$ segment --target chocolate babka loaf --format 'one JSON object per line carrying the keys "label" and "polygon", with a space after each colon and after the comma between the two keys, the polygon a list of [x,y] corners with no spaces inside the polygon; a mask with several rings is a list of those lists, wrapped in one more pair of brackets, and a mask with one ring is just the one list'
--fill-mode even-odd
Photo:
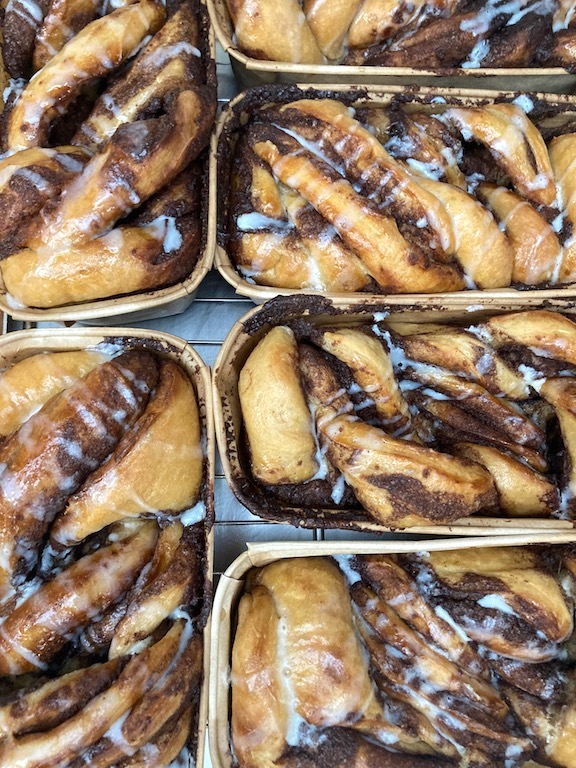
{"label": "chocolate babka loaf", "polygon": [[252,511],[277,519],[287,513],[291,522],[333,526],[363,520],[394,528],[450,523],[474,515],[514,518],[562,518],[573,520],[576,513],[576,323],[553,311],[540,310],[498,315],[471,325],[403,322],[401,314],[388,320],[381,313],[358,315],[352,323],[343,312],[337,324],[294,315],[270,328],[252,349],[238,376],[238,396],[243,424],[235,433],[244,479],[235,486]]}
{"label": "chocolate babka loaf", "polygon": [[576,66],[576,24],[574,0],[393,0],[343,0],[336,2],[321,0],[226,0],[234,31],[234,40],[239,49],[253,58],[312,65],[329,63],[334,64],[421,68],[428,70],[460,68],[563,67],[572,72]]}
{"label": "chocolate babka loaf", "polygon": [[0,269],[11,306],[49,308],[158,289],[176,284],[188,277],[199,259],[206,235],[202,189],[205,165],[201,155],[208,142],[215,115],[216,100],[214,65],[210,55],[204,11],[196,0],[165,4],[151,0],[123,4],[87,3],[82,12],[56,0],[43,9],[34,2],[11,1],[5,12],[4,62],[11,76],[0,131],[5,155],[0,161],[1,258]]}
{"label": "chocolate babka loaf", "polygon": [[365,768],[575,768],[574,741],[575,705],[573,691],[576,672],[574,650],[574,546],[560,547],[504,547],[425,552],[408,555],[370,555],[297,558],[277,561],[249,572],[239,606],[231,660],[231,747],[239,768]]}
{"label": "chocolate babka loaf", "polygon": [[[230,121],[230,135],[221,137],[221,185],[231,189],[228,201],[221,192],[221,241],[241,276],[250,283],[284,289],[309,289],[336,293],[433,294],[468,290],[547,288],[575,283],[575,198],[576,136],[570,106],[539,103],[525,95],[508,101],[487,101],[402,94],[378,106],[376,98],[326,91],[316,92],[284,87],[252,93],[235,109],[248,112],[249,119]],[[227,159],[225,141],[231,144]]]}
{"label": "chocolate babka loaf", "polygon": [[4,766],[100,766],[168,766],[179,757],[181,766],[192,765],[197,752],[203,665],[203,631],[209,608],[206,531],[207,480],[203,444],[205,434],[193,381],[178,363],[143,346],[130,348],[121,343],[68,352],[38,353],[17,362],[0,375],[0,732],[0,763]]}

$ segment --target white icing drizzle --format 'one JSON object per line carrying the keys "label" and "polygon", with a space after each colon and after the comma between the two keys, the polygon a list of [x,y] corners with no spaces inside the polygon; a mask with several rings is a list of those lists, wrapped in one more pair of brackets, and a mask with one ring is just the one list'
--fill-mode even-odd
{"label": "white icing drizzle", "polygon": [[560,495],[559,514],[559,519],[569,519],[571,510],[572,502],[574,498],[574,494],[569,484],[562,491]]}
{"label": "white icing drizzle", "polygon": [[177,227],[176,220],[173,216],[161,215],[150,222],[147,226],[154,228],[158,231],[158,237],[163,237],[163,248],[166,253],[170,253],[179,250],[183,243],[183,238]]}
{"label": "white icing drizzle", "polygon": [[279,229],[286,230],[293,229],[292,222],[266,216],[258,212],[254,211],[255,212],[245,213],[237,217],[236,225],[239,230],[244,232],[249,231],[257,231],[273,229]]}
{"label": "white icing drizzle", "polygon": [[[273,123],[274,127],[275,127],[294,139],[300,144],[302,148],[306,150],[324,162],[343,176],[345,175],[343,165],[335,162],[327,157],[321,150],[317,143],[307,141],[304,137],[286,127]],[[297,185],[289,182],[287,186],[294,187]],[[348,140],[350,136],[345,136],[342,141]],[[335,144],[335,148],[338,148],[338,144]]]}
{"label": "white icing drizzle", "polygon": [[344,475],[340,474],[335,482],[331,493],[331,497],[335,504],[339,504],[342,500],[344,494],[345,488],[345,480]]}
{"label": "white icing drizzle", "polygon": [[108,739],[126,755],[129,756],[133,755],[137,749],[128,743],[123,735],[122,730],[124,723],[131,711],[131,709],[129,709],[119,717],[105,733],[103,737]]}
{"label": "white icing drizzle", "polygon": [[13,13],[19,16],[34,28],[38,28],[43,19],[43,12],[39,4],[36,0],[9,0],[9,1],[6,7],[6,13]]}
{"label": "white icing drizzle", "polygon": [[6,291],[5,298],[6,302],[8,306],[14,309],[21,309],[27,306],[19,300],[10,293]]}
{"label": "white icing drizzle", "polygon": [[333,558],[337,563],[349,586],[361,581],[361,577],[358,571],[352,565],[354,555],[347,555],[334,555]]}
{"label": "white icing drizzle", "polygon": [[182,525],[187,526],[193,525],[205,519],[206,517],[206,507],[202,499],[191,508],[182,513],[179,518]]}
{"label": "white icing drizzle", "polygon": [[288,720],[287,731],[285,737],[287,744],[291,746],[297,746],[300,742],[299,734],[301,727],[305,722],[303,718],[297,713],[297,701],[291,678],[291,671],[287,664],[287,638],[288,630],[284,618],[279,619],[277,633],[278,661],[280,676],[283,684]]}
{"label": "white icing drizzle", "polygon": [[13,634],[8,636],[4,632],[3,626],[0,626],[0,634],[7,646],[11,647],[15,653],[35,668],[43,671],[48,668],[48,664],[42,661],[35,653],[18,642],[16,638]]}
{"label": "white icing drizzle", "polygon": [[515,768],[517,764],[523,753],[522,749],[520,745],[511,743],[507,746],[505,754],[505,768]]}
{"label": "white icing drizzle", "polygon": [[521,363],[518,367],[518,371],[522,376],[526,384],[533,388],[536,392],[540,392],[541,388],[546,381],[546,377],[544,377],[542,373],[529,366]]}
{"label": "white icing drizzle", "polygon": [[[26,80],[19,78],[18,79],[10,78],[8,82],[8,85],[4,88],[2,97],[5,104],[12,95],[15,94],[16,98],[19,98],[22,92],[27,84]],[[1,157],[4,157],[10,153],[7,153]]]}
{"label": "white icing drizzle", "polygon": [[460,639],[467,643],[470,642],[470,639],[462,627],[461,627],[456,623],[451,615],[441,606],[437,605],[434,609],[435,612],[438,617],[446,622],[456,633]]}
{"label": "white icing drizzle", "polygon": [[477,604],[482,607],[488,609],[496,610],[502,613],[518,617],[517,613],[508,603],[502,595],[497,594],[487,594],[477,601]]}
{"label": "white icing drizzle", "polygon": [[[444,174],[444,170],[437,162],[424,162],[409,157],[406,162],[410,169],[416,172],[422,176],[434,180],[440,180]],[[425,227],[427,223],[426,219],[423,219],[423,223],[418,223],[422,220],[417,220],[416,225],[420,227]]]}
{"label": "white icing drizzle", "polygon": [[482,66],[482,62],[486,57],[490,51],[490,41],[485,39],[480,39],[474,46],[468,55],[467,59],[461,65],[463,69],[474,68],[478,68]]}
{"label": "white icing drizzle", "polygon": [[125,350],[125,348],[119,344],[112,343],[104,341],[99,343],[95,347],[89,348],[106,356],[110,359],[112,359],[123,353]]}
{"label": "white icing drizzle", "polygon": [[534,103],[532,99],[526,94],[520,94],[511,102],[523,110],[528,115],[534,108]]}
{"label": "white icing drizzle", "polygon": [[168,61],[182,57],[183,54],[189,54],[201,59],[201,53],[199,49],[187,41],[182,41],[161,47],[147,55],[146,56],[146,63],[150,62],[156,67],[162,67]]}
{"label": "white icing drizzle", "polygon": [[522,15],[532,10],[531,0],[488,0],[474,17],[461,21],[460,28],[462,31],[469,32],[476,36],[486,35],[490,30],[492,23],[496,17],[502,14],[510,14],[509,24],[515,18],[514,24],[520,19]]}
{"label": "white icing drizzle", "polygon": [[568,3],[564,2],[560,2],[559,6],[554,14],[552,28],[554,33],[569,27],[573,19],[576,12],[576,2]]}

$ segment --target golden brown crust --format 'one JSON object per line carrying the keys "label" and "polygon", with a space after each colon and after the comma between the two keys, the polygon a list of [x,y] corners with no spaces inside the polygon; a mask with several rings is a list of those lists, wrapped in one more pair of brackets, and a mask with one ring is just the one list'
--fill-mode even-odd
{"label": "golden brown crust", "polygon": [[[65,511],[51,528],[51,540],[60,546],[73,546],[91,534],[124,517],[137,517],[143,514],[155,513],[160,510],[174,514],[193,506],[198,499],[203,473],[203,460],[198,409],[192,384],[177,364],[164,360],[160,366],[158,384],[142,416],[118,444],[114,452],[69,501]],[[169,461],[165,461],[166,451],[178,446]]]}
{"label": "golden brown crust", "polygon": [[490,340],[491,345],[497,349],[502,346],[519,345],[532,349],[538,354],[571,364],[576,364],[576,327],[570,319],[555,312],[547,310],[536,310],[524,313],[510,313],[493,317],[481,326],[485,328]]}
{"label": "golden brown crust", "polygon": [[238,609],[238,623],[232,657],[231,677],[232,691],[232,738],[237,757],[249,768],[258,768],[262,765],[273,764],[281,756],[288,724],[288,713],[285,700],[286,694],[281,680],[282,672],[276,664],[279,641],[279,618],[273,596],[267,588],[258,585],[250,593],[243,596]]}
{"label": "golden brown crust", "polygon": [[141,119],[155,102],[175,97],[180,91],[189,88],[191,83],[202,84],[203,76],[200,54],[201,41],[197,18],[190,4],[183,3],[177,12],[171,16],[138,56],[126,75],[110,86],[96,102],[89,116],[84,120],[74,138],[74,144],[87,147],[92,151],[101,150],[120,125]]}
{"label": "golden brown crust", "polygon": [[297,345],[292,331],[284,327],[276,327],[256,346],[241,370],[239,381],[239,392],[242,411],[250,448],[253,475],[261,482],[271,485],[303,482],[309,479],[317,472],[316,447],[312,430],[312,417],[305,400],[299,374]]}
{"label": "golden brown crust", "polygon": [[[238,740],[233,728],[232,746],[241,768],[318,768],[358,766],[364,768],[494,768],[505,763],[511,768],[545,764],[558,759],[570,766],[569,747],[574,730],[574,705],[570,698],[571,682],[564,660],[567,647],[561,645],[572,633],[571,609],[563,593],[562,548],[483,547],[479,549],[443,550],[407,555],[339,556],[333,562],[317,557],[281,559],[249,573],[240,607],[240,627],[233,644],[232,720],[251,724]],[[371,670],[365,705],[359,696],[367,664]],[[359,642],[362,652],[361,664],[349,653]],[[273,624],[274,632],[265,633],[266,622]],[[296,713],[290,729],[286,722]]]}
{"label": "golden brown crust", "polygon": [[323,56],[305,18],[297,0],[280,0],[273,7],[261,0],[250,2],[243,0],[226,0],[227,6],[234,23],[235,33],[239,46],[250,55],[259,59],[279,60],[305,64],[319,64],[323,62]]}
{"label": "golden brown crust", "polygon": [[[0,676],[4,699],[0,711],[0,761],[1,765],[114,767],[143,765],[168,766],[187,744],[194,755],[203,667],[205,535],[202,504],[174,521],[175,510],[167,507],[130,517],[117,509],[116,524],[89,525],[90,532],[107,527],[71,549],[55,549],[48,543],[53,514],[62,515],[66,497],[112,453],[118,468],[117,484],[137,483],[136,491],[144,497],[154,496],[158,504],[172,504],[182,489],[194,486],[193,503],[204,475],[198,407],[193,386],[176,363],[152,351],[109,339],[111,343],[94,351],[32,356],[11,368],[10,389],[24,379],[22,402],[16,401],[15,418],[28,420],[2,444],[4,470],[0,482],[3,493],[3,563],[23,565],[3,591],[0,608]],[[18,481],[6,477],[21,452],[45,485],[30,483],[25,511],[32,520],[16,517],[17,526],[9,522],[17,502]],[[148,443],[162,441],[162,455],[153,454],[154,466],[129,479],[120,462],[147,453]],[[34,404],[42,407],[32,416],[28,412]]]}
{"label": "golden brown crust", "polygon": [[54,396],[84,376],[97,365],[103,362],[105,357],[97,352],[80,350],[68,352],[35,354],[14,364],[0,375],[0,434],[7,436],[13,432],[37,410]]}
{"label": "golden brown crust", "polygon": [[540,133],[528,118],[522,109],[516,105],[499,103],[479,107],[461,108],[451,108],[446,113],[446,118],[452,122],[465,134],[483,143],[488,149],[498,164],[502,166],[519,192],[528,199],[543,205],[552,205],[557,197],[553,173],[547,148]]}
{"label": "golden brown crust", "polygon": [[[399,342],[405,353],[410,360],[443,368],[479,384],[492,394],[498,396],[504,395],[514,400],[522,400],[529,397],[530,392],[521,375],[507,364],[490,345],[465,330],[449,327],[436,331],[412,333],[402,338]],[[435,374],[434,370],[416,368],[416,375],[430,377],[430,381],[444,378]]]}
{"label": "golden brown crust", "polygon": [[489,474],[479,465],[408,442],[387,436],[384,432],[361,421],[351,421],[345,417],[337,417],[322,430],[328,446],[327,454],[332,463],[340,470],[364,507],[380,524],[396,527],[407,527],[429,523],[446,523],[493,507],[495,500],[494,485]]}
{"label": "golden brown crust", "polygon": [[543,474],[539,473],[495,447],[468,443],[461,443],[454,446],[455,453],[480,464],[489,471],[494,480],[501,509],[507,514],[513,517],[548,517],[559,508],[558,489]]}
{"label": "golden brown crust", "polygon": [[564,210],[568,225],[563,244],[563,256],[558,278],[559,282],[572,282],[576,277],[576,242],[574,236],[576,225],[576,185],[574,181],[576,162],[576,138],[574,134],[567,134],[553,139],[549,146],[550,158],[557,186],[560,203]]}
{"label": "golden brown crust", "polygon": [[0,675],[16,675],[37,669],[45,669],[48,663],[65,644],[69,634],[84,626],[121,596],[133,582],[139,572],[151,556],[157,538],[157,529],[153,523],[145,524],[133,537],[100,549],[96,552],[81,559],[43,586],[25,601],[4,620],[0,637]]}
{"label": "golden brown crust", "polygon": [[364,579],[382,600],[393,606],[399,617],[430,641],[445,651],[449,658],[471,674],[480,676],[484,679],[488,678],[489,672],[485,662],[454,627],[435,612],[418,591],[416,586],[409,578],[405,571],[390,558],[379,556],[364,556],[358,563],[358,569]]}
{"label": "golden brown crust", "polygon": [[337,331],[325,332],[322,337],[322,347],[350,367],[356,383],[370,396],[387,432],[399,436],[411,431],[411,421],[407,403],[402,396],[398,387],[391,362],[382,345],[377,339],[359,331],[345,328]]}
{"label": "golden brown crust", "polygon": [[88,375],[57,395],[39,412],[35,414],[2,445],[0,452],[3,470],[0,480],[0,540],[2,548],[3,578],[10,580],[18,570],[30,570],[36,560],[38,547],[49,524],[64,507],[69,494],[78,488],[94,467],[94,462],[100,463],[110,452],[142,412],[158,376],[156,360],[146,351],[130,351],[92,370]]}
{"label": "golden brown crust", "polygon": [[462,268],[476,286],[481,289],[492,289],[506,287],[511,283],[514,254],[509,242],[499,228],[491,213],[473,197],[458,187],[445,183],[420,178],[419,183],[441,201],[451,219],[455,239],[458,244],[454,251],[457,260]]}
{"label": "golden brown crust", "polygon": [[456,290],[464,286],[463,280],[458,270],[449,265],[433,263],[415,248],[410,246],[400,233],[394,220],[380,213],[367,201],[355,192],[351,185],[343,179],[336,179],[315,163],[304,150],[293,155],[293,150],[283,149],[271,141],[257,143],[254,147],[256,154],[269,163],[276,176],[297,191],[317,209],[334,227],[346,245],[358,255],[370,273],[383,289],[392,292],[435,292]]}
{"label": "golden brown crust", "polygon": [[361,0],[304,0],[303,9],[310,29],[317,42],[322,53],[329,59],[340,59],[344,52],[344,43],[350,25],[363,1]]}
{"label": "golden brown crust", "polygon": [[[469,289],[490,290],[518,284],[543,287],[571,281],[574,248],[570,210],[571,191],[558,195],[542,123],[532,121],[518,104],[498,102],[477,107],[420,106],[397,98],[385,107],[354,106],[323,96],[286,101],[284,94],[257,109],[252,103],[247,127],[232,125],[238,140],[224,157],[232,187],[226,222],[229,251],[243,278],[278,288],[332,290],[369,290],[381,293],[429,293]],[[347,276],[338,282],[328,266],[336,253]],[[347,253],[360,260],[369,280],[354,275],[352,263],[342,257]],[[562,151],[562,164],[575,154]],[[308,258],[307,249],[314,249],[314,258]]]}
{"label": "golden brown crust", "polygon": [[417,244],[427,255],[431,252],[437,261],[449,261],[453,252],[453,237],[449,217],[433,195],[426,191],[382,145],[379,141],[354,118],[344,104],[331,99],[302,99],[266,113],[265,118],[282,127],[286,127],[304,140],[304,147],[309,144],[330,161],[332,166],[342,166],[345,176],[355,188],[376,205],[378,209],[395,219],[403,234],[407,228]]}
{"label": "golden brown crust", "polygon": [[5,742],[0,745],[0,758],[7,764],[13,761],[29,768],[45,765],[54,766],[70,761],[87,749],[106,733],[123,714],[127,712],[147,692],[151,690],[169,666],[178,650],[184,628],[181,622],[175,624],[161,640],[130,659],[115,682],[106,690],[90,701],[79,713],[47,732],[25,735],[18,739]]}
{"label": "golden brown crust", "polygon": [[74,671],[47,682],[30,692],[22,691],[16,700],[0,707],[0,732],[3,737],[18,736],[32,730],[47,730],[58,725],[81,709],[84,704],[111,684],[121,669],[122,660],[114,659],[101,664],[97,664]]}
{"label": "golden brown crust", "polygon": [[50,123],[62,107],[67,105],[83,82],[104,75],[120,66],[145,36],[158,30],[165,18],[162,6],[154,0],[141,0],[133,4],[119,8],[108,15],[91,23],[77,35],[48,63],[37,77],[27,86],[15,105],[10,117],[7,140],[8,149],[15,150],[45,144]]}
{"label": "golden brown crust", "polygon": [[[540,632],[553,643],[564,642],[573,632],[573,617],[562,588],[550,573],[539,567],[537,554],[520,548],[491,548],[488,553],[480,553],[473,550],[434,552],[428,554],[427,561],[440,580],[462,596],[467,593],[473,595],[483,588],[491,594],[500,595],[516,614],[525,621],[538,627]],[[470,625],[467,630],[472,638],[486,643],[497,652],[513,658],[538,661],[542,656],[540,650],[518,642],[513,652],[507,653],[506,641],[495,634],[493,640],[484,637],[487,631],[486,627]],[[543,656],[549,655],[551,649],[547,649]],[[552,649],[553,656],[557,649]]]}
{"label": "golden brown crust", "polygon": [[194,540],[180,523],[171,523],[160,531],[154,554],[150,561],[150,569],[144,583],[132,592],[127,610],[116,626],[111,640],[109,654],[110,658],[122,657],[131,651],[137,643],[147,638],[181,605],[186,603],[197,572],[201,569]]}
{"label": "golden brown crust", "polygon": [[[257,573],[255,583],[268,589],[273,598],[282,628],[281,640],[290,680],[289,686],[294,696],[294,711],[308,722],[318,727],[352,724],[374,708],[375,699],[366,661],[353,627],[352,609],[343,576],[330,560],[319,559],[278,561]],[[316,606],[314,624],[310,622],[310,598]],[[333,674],[327,676],[321,672],[328,666]],[[330,645],[326,648],[325,639],[330,636]]]}
{"label": "golden brown crust", "polygon": [[[53,56],[20,93],[16,90],[4,114],[5,142],[9,150],[30,146],[3,163],[16,169],[0,191],[0,210],[5,231],[0,257],[8,257],[3,278],[15,305],[49,308],[165,288],[186,280],[196,265],[204,242],[201,187],[204,165],[194,162],[207,144],[215,116],[216,94],[203,9],[193,0],[186,0],[167,12],[156,0],[146,0],[117,4],[110,10],[85,0],[55,0],[45,25]],[[40,145],[71,142],[79,146],[72,153],[68,148],[42,149]],[[111,11],[88,23],[90,14],[98,15]],[[74,111],[63,115],[73,99]],[[85,86],[98,78],[97,89]],[[34,0],[27,9],[36,14]]]}
{"label": "golden brown crust", "polygon": [[21,250],[14,253],[0,267],[9,292],[25,305],[48,307],[162,286],[183,278],[190,268],[188,253],[200,244],[198,226],[179,228],[169,209],[141,226],[126,226],[108,231],[117,220],[149,198],[162,186],[175,180],[168,206],[178,206],[190,192],[187,183],[176,177],[201,148],[209,132],[212,120],[207,94],[200,88],[182,92],[175,100],[171,115],[120,126],[102,153],[95,156],[65,192],[54,206],[45,208],[20,236]]}
{"label": "golden brown crust", "polygon": [[576,382],[570,379],[556,378],[548,378],[540,390],[542,397],[553,406],[558,419],[564,445],[568,458],[568,465],[565,480],[567,498],[564,503],[568,510],[572,511],[574,507],[573,497],[576,491]]}
{"label": "golden brown crust", "polygon": [[66,183],[73,179],[82,169],[89,158],[89,154],[80,148],[70,146],[53,149],[35,147],[17,152],[4,158],[0,163],[0,212],[1,216],[0,231],[3,241],[0,251],[1,256],[7,255],[13,247],[12,240],[28,217],[36,215],[47,201],[57,195]]}
{"label": "golden brown crust", "polygon": [[32,68],[36,72],[44,67],[62,48],[68,41],[98,15],[99,3],[94,0],[51,0],[47,13],[36,36],[35,43]]}
{"label": "golden brown crust", "polygon": [[350,49],[365,48],[380,43],[395,34],[414,19],[426,4],[424,0],[417,0],[413,2],[409,2],[394,0],[364,0],[350,27],[347,42]]}
{"label": "golden brown crust", "polygon": [[[235,259],[241,271],[258,284],[292,288],[305,288],[335,292],[360,290],[366,287],[370,279],[365,267],[352,251],[348,250],[319,214],[298,193],[286,188],[279,189],[270,171],[252,161],[249,195],[255,212],[237,216],[235,225],[239,236],[233,247]],[[239,201],[246,190],[238,190]]]}
{"label": "golden brown crust", "polygon": [[554,282],[562,255],[562,250],[556,234],[550,224],[536,210],[529,202],[508,189],[484,182],[476,190],[477,196],[488,205],[504,230],[514,253],[512,281],[528,285],[538,285],[543,283]]}
{"label": "golden brown crust", "polygon": [[[510,517],[573,518],[574,510],[576,451],[574,444],[574,355],[575,323],[546,309],[497,315],[466,327],[398,321],[375,315],[349,320],[290,316],[289,326],[275,326],[289,337],[296,359],[290,372],[299,398],[302,385],[310,453],[316,460],[303,480],[284,483],[289,487],[271,489],[256,476],[247,451],[239,456],[248,477],[254,477],[246,492],[268,500],[265,515],[281,520],[285,512],[271,512],[278,497],[309,519],[322,518],[333,528],[367,519],[391,528],[446,523],[471,515]],[[282,389],[272,383],[276,358],[270,351],[250,374],[251,397],[264,408]],[[289,451],[289,456],[305,459],[301,448]],[[249,428],[258,433],[254,417]],[[265,335],[259,347],[265,353]]]}

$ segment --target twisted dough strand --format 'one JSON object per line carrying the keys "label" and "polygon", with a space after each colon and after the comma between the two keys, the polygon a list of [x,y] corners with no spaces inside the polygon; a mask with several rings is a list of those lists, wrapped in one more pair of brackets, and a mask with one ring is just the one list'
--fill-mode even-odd
{"label": "twisted dough strand", "polygon": [[198,21],[190,5],[184,3],[177,12],[169,19],[141,52],[128,72],[118,82],[111,84],[96,102],[89,117],[83,122],[73,140],[73,144],[87,147],[92,151],[101,150],[120,125],[147,117],[146,111],[159,100],[166,102],[168,97],[174,98],[180,91],[203,83],[205,79],[202,70]]}
{"label": "twisted dough strand", "polygon": [[28,238],[26,245],[31,248],[46,246],[55,250],[86,242],[108,230],[117,220],[135,208],[157,191],[159,187],[170,182],[185,166],[193,154],[202,146],[211,126],[211,114],[206,112],[206,100],[201,89],[183,91],[178,95],[169,114],[155,119],[126,124],[119,127],[105,149],[91,160],[80,175],[66,189],[55,207],[43,212]]}
{"label": "twisted dough strand", "polygon": [[64,646],[70,633],[87,624],[98,614],[125,593],[152,554],[157,536],[157,530],[155,524],[147,523],[132,537],[99,549],[94,553],[81,559],[41,587],[6,618],[0,629],[0,675],[15,675],[45,667],[47,662]]}
{"label": "twisted dough strand", "polygon": [[351,184],[319,161],[314,160],[298,143],[286,136],[279,135],[268,140],[257,142],[253,147],[256,154],[268,163],[277,177],[284,183],[296,190],[318,210],[335,228],[342,239],[361,259],[380,286],[393,292],[435,292],[458,290],[464,288],[464,280],[459,270],[448,264],[434,263],[402,237],[394,220],[378,211],[375,206],[355,192]]}
{"label": "twisted dough strand", "polygon": [[8,128],[7,147],[12,151],[42,145],[46,142],[51,121],[71,100],[82,83],[104,75],[115,70],[132,54],[145,36],[158,30],[165,18],[164,8],[155,0],[139,0],[134,4],[117,9],[107,16],[91,23],[67,43],[61,51],[39,72],[31,80],[19,98],[10,116]]}
{"label": "twisted dough strand", "polygon": [[[68,41],[84,27],[98,16],[102,5],[101,0],[51,0],[47,13],[36,36],[33,58],[33,68],[34,72],[43,68],[64,46]],[[119,7],[118,1],[115,7]]]}
{"label": "twisted dough strand", "polygon": [[46,732],[29,734],[14,740],[9,740],[0,745],[0,759],[4,765],[17,765],[21,768],[39,768],[60,766],[83,752],[105,734],[107,730],[147,692],[155,685],[177,654],[184,630],[184,623],[180,621],[175,623],[166,635],[153,645],[130,659],[115,682],[106,690],[91,700],[83,709],[60,725]]}
{"label": "twisted dough strand", "polygon": [[90,156],[86,150],[71,146],[51,149],[36,147],[20,151],[6,157],[0,161],[0,237],[2,241],[0,248],[0,255],[5,255],[13,247],[12,240],[27,219],[36,215],[47,201],[57,195],[65,185],[80,173]]}

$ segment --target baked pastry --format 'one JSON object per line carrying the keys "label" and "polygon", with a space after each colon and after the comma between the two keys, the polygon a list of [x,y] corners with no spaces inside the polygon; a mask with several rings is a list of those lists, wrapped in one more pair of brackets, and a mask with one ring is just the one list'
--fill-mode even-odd
{"label": "baked pastry", "polygon": [[571,722],[575,711],[570,692],[575,668],[569,649],[573,630],[573,583],[569,568],[573,553],[570,547],[504,547],[427,552],[410,555],[366,555],[283,559],[249,572],[239,606],[231,660],[231,745],[241,768],[259,768],[266,765],[301,766],[375,766],[379,768],[525,768],[536,765],[574,766]]}
{"label": "baked pastry", "polygon": [[[186,0],[168,11],[155,0],[142,0],[112,8],[80,5],[75,11],[62,2],[52,3],[41,26],[36,46],[28,54],[36,73],[28,82],[24,81],[9,100],[3,118],[6,177],[0,200],[8,213],[0,267],[4,284],[14,306],[50,308],[161,288],[186,279],[198,259],[202,243],[202,163],[197,160],[207,144],[214,120],[216,99],[203,13],[194,0]],[[11,57],[10,45],[4,47],[5,60]],[[11,7],[6,18],[18,11]]]}
{"label": "baked pastry", "polygon": [[497,315],[467,327],[405,322],[361,315],[347,321],[344,315],[333,325],[328,317],[270,313],[280,323],[263,335],[240,370],[238,390],[242,422],[234,431],[243,482],[235,491],[252,510],[266,517],[310,524],[321,519],[324,526],[354,526],[371,522],[391,529],[453,523],[476,515],[519,518],[574,518],[576,447],[576,326],[572,320],[545,309]]}
{"label": "baked pastry", "polygon": [[[312,478],[318,469],[312,419],[308,409],[300,379],[298,364],[298,347],[293,333],[289,328],[278,327],[271,330],[252,352],[242,369],[239,380],[239,393],[241,405],[246,416],[244,420],[250,446],[255,474],[259,481],[268,484],[286,484],[303,482]],[[270,408],[269,393],[274,399],[274,407]]]}
{"label": "baked pastry", "polygon": [[221,245],[226,248],[241,275],[249,282],[284,289],[309,289],[332,292],[432,293],[528,286],[545,288],[574,281],[572,165],[576,162],[576,144],[569,126],[550,129],[542,112],[542,122],[526,112],[535,109],[531,100],[458,107],[431,98],[396,97],[385,108],[324,91],[311,94],[295,87],[287,91],[266,90],[259,104],[251,94],[243,105],[250,118],[230,118],[221,136],[219,188],[230,191],[229,200],[221,190]]}
{"label": "baked pastry", "polygon": [[277,7],[281,17],[273,24],[268,4],[263,0],[248,3],[243,0],[225,0],[231,19],[235,45],[252,58],[307,64],[317,63],[421,68],[426,69],[539,67],[561,66],[573,72],[575,62],[573,46],[570,42],[574,33],[573,5],[570,0],[542,5],[535,2],[523,2],[503,6],[497,2],[477,3],[467,0],[362,0],[341,0],[329,3],[324,0],[307,0],[301,5],[285,0]]}
{"label": "baked pastry", "polygon": [[131,348],[122,340],[91,349],[31,355],[0,373],[0,417],[3,421],[0,521],[2,556],[0,667],[0,761],[2,765],[59,766],[70,768],[84,763],[96,766],[144,765],[154,755],[154,766],[167,766],[180,755],[195,754],[202,672],[202,633],[207,613],[205,598],[207,484],[202,427],[195,386],[181,365],[143,345]]}
{"label": "baked pastry", "polygon": [[269,3],[263,2],[251,3],[244,0],[230,0],[227,5],[234,24],[236,36],[242,49],[256,58],[273,60],[279,57],[283,60],[314,64],[322,62],[322,54],[305,18],[297,0],[283,0],[272,7]]}

